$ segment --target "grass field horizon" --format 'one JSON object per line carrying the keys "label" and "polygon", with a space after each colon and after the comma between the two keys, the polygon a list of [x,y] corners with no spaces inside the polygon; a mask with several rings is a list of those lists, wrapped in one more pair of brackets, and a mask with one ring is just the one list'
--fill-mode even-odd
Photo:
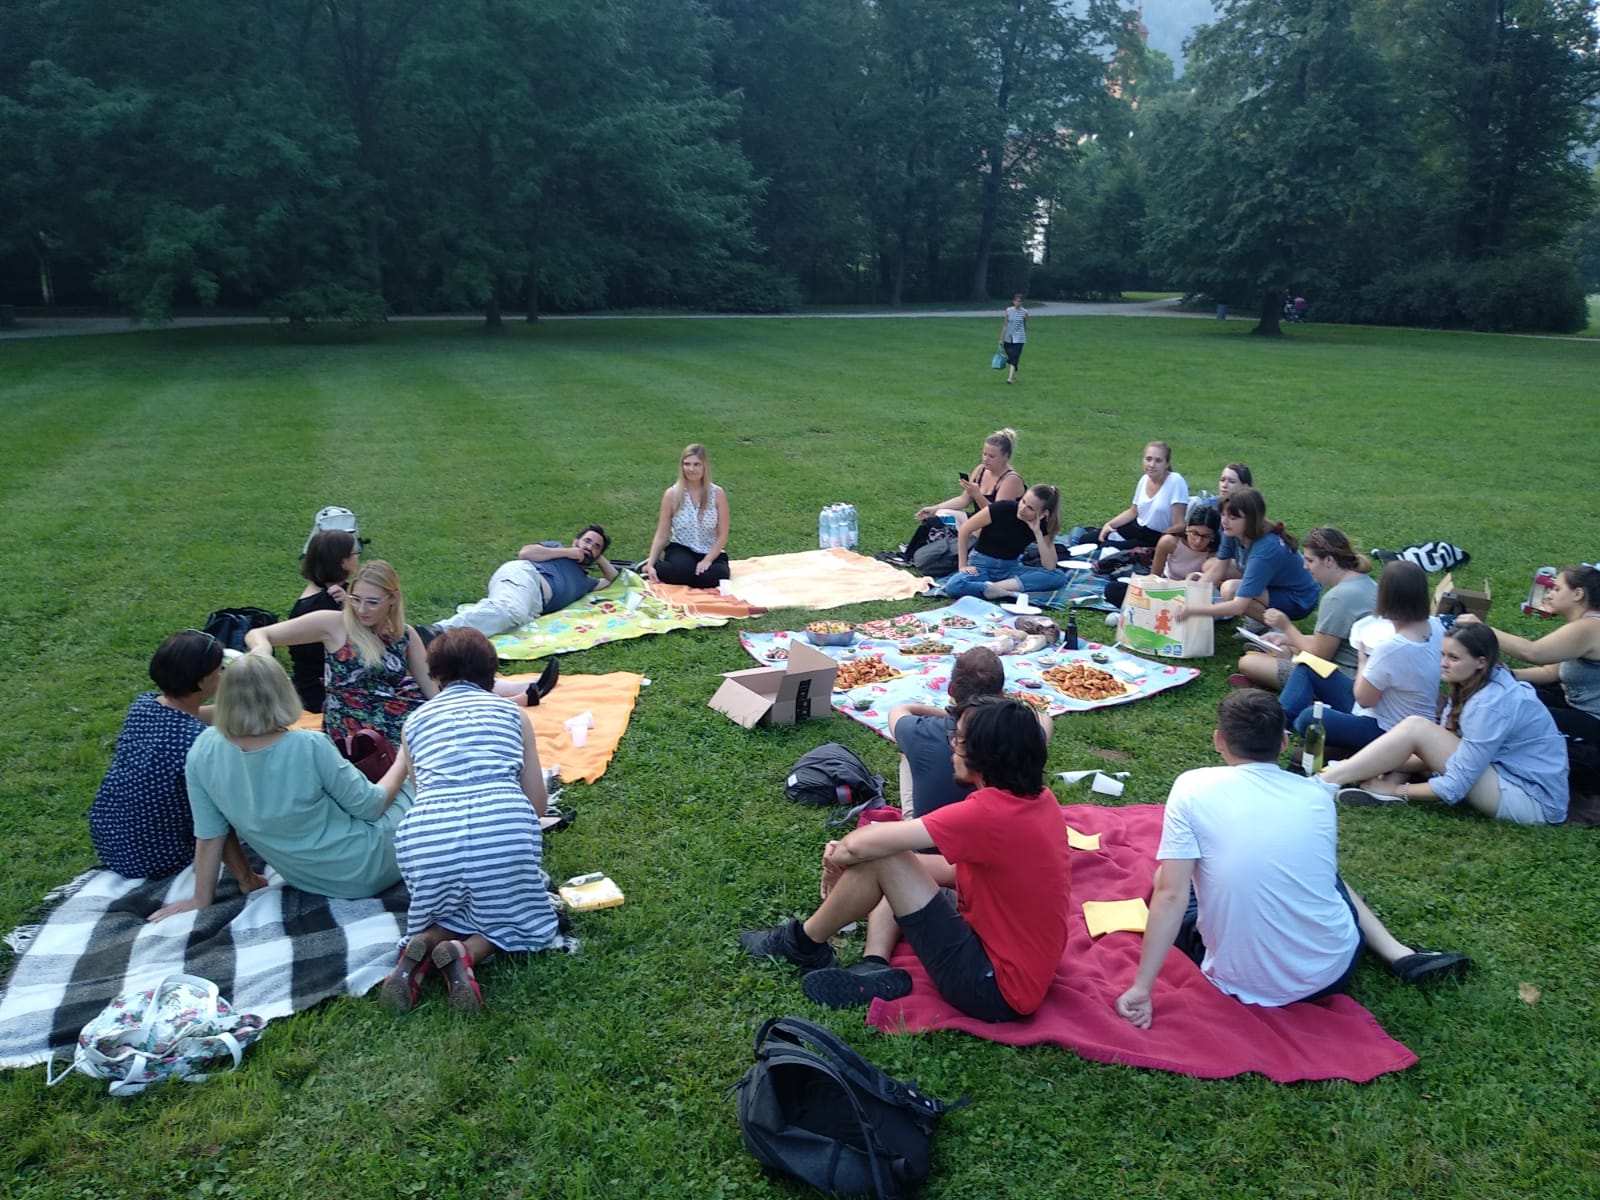
{"label": "grass field horizon", "polygon": [[[604,523],[621,558],[642,556],[681,446],[703,440],[731,501],[733,557],[811,548],[822,503],[855,502],[868,552],[906,540],[916,506],[947,497],[991,428],[1017,428],[1019,472],[1062,487],[1068,521],[1100,521],[1126,505],[1145,440],[1166,438],[1192,488],[1213,488],[1222,462],[1249,462],[1274,516],[1294,531],[1337,524],[1363,549],[1445,538],[1472,552],[1457,580],[1494,588],[1493,623],[1535,636],[1550,627],[1515,612],[1535,567],[1593,558],[1594,342],[1308,325],[1272,342],[1248,336],[1249,323],[1057,317],[1034,328],[1016,388],[990,370],[993,319],[540,322],[491,334],[470,323],[398,324],[359,338],[254,327],[0,343],[0,432],[9,466],[0,481],[0,665],[13,693],[0,734],[0,814],[12,836],[0,888],[0,927],[12,929],[45,894],[93,863],[84,817],[154,645],[218,607],[256,603],[283,613],[298,592],[296,556],[313,511],[346,504],[403,580],[408,617],[425,622],[478,595],[491,570],[524,542]],[[1592,1196],[1600,1158],[1593,1037],[1600,969],[1593,831],[1513,828],[1433,810],[1340,813],[1342,870],[1402,937],[1471,953],[1478,965],[1465,984],[1422,995],[1363,964],[1353,994],[1422,1062],[1368,1085],[1211,1081],[1085,1062],[1055,1048],[1013,1049],[954,1034],[888,1038],[805,1002],[794,975],[743,959],[736,934],[809,907],[824,830],[819,815],[782,799],[783,773],[812,744],[842,740],[892,779],[893,746],[845,720],[747,733],[705,707],[717,673],[749,665],[732,625],[601,647],[563,660],[563,672],[641,671],[652,679],[606,777],[567,791],[581,818],[545,846],[552,875],[607,869],[629,895],[626,906],[580,919],[581,954],[493,963],[483,974],[489,1012],[478,1022],[453,1018],[436,996],[398,1022],[368,998],[339,1000],[272,1026],[237,1074],[120,1103],[83,1078],[47,1091],[42,1068],[0,1075],[0,1191],[22,1198],[456,1195],[778,1197],[801,1193],[763,1178],[743,1149],[725,1089],[748,1065],[750,1038],[763,1017],[792,1012],[826,1024],[886,1069],[974,1103],[942,1124],[928,1196]],[[1234,644],[1226,637],[1196,683],[1134,705],[1058,721],[1052,772],[1128,754],[1128,803],[1160,803],[1178,771],[1213,762],[1208,736]],[[852,620],[930,606],[906,601],[843,609]],[[776,612],[747,627],[790,628],[798,614]]]}

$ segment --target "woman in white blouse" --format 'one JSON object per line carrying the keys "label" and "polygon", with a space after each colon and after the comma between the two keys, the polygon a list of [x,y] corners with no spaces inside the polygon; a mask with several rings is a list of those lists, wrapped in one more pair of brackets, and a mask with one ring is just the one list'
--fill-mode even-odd
{"label": "woman in white blouse", "polygon": [[729,533],[728,504],[723,490],[713,482],[705,446],[695,442],[682,451],[678,480],[663,493],[656,530],[643,568],[649,581],[713,589],[730,575],[725,548]]}
{"label": "woman in white blouse", "polygon": [[1098,541],[1142,547],[1155,547],[1163,535],[1184,523],[1189,497],[1188,486],[1183,476],[1171,470],[1171,447],[1163,441],[1153,441],[1145,446],[1143,458],[1144,472],[1136,486],[1130,506],[1107,521],[1100,530]]}

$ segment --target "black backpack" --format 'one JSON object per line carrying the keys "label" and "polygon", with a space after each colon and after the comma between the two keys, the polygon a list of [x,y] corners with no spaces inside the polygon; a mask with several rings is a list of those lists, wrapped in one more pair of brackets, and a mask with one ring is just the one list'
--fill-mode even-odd
{"label": "black backpack", "polygon": [[202,631],[212,636],[227,649],[242,652],[246,650],[245,635],[253,629],[278,623],[279,617],[273,613],[256,607],[241,607],[214,611],[208,618]]}
{"label": "black backpack", "polygon": [[755,1063],[731,1090],[737,1092],[737,1114],[746,1148],[770,1172],[796,1177],[824,1194],[894,1200],[907,1195],[929,1175],[932,1133],[940,1116],[970,1103],[967,1096],[949,1104],[920,1092],[914,1082],[900,1082],[869,1063],[825,1029],[798,1017],[767,1019],[755,1036]]}
{"label": "black backpack", "polygon": [[786,779],[786,795],[790,800],[813,806],[837,805],[848,811],[828,822],[834,825],[846,824],[866,809],[879,807],[885,804],[883,776],[873,774],[854,752],[836,743],[828,743],[807,751],[795,765]]}

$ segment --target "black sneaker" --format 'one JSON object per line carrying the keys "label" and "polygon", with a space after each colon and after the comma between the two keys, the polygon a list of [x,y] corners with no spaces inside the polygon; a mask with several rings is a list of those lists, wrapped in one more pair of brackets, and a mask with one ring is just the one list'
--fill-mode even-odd
{"label": "black sneaker", "polygon": [[912,989],[912,979],[908,972],[895,968],[879,960],[862,960],[847,968],[818,969],[809,973],[802,979],[802,989],[807,998],[820,1005],[836,1009],[853,1008],[867,1005],[872,999],[895,1000],[908,995]]}
{"label": "black sneaker", "polygon": [[753,930],[742,933],[739,939],[741,945],[751,957],[781,960],[808,972],[832,968],[837,965],[837,958],[831,945],[824,943],[809,951],[800,950],[797,935],[800,923],[792,920],[767,930]]}
{"label": "black sneaker", "polygon": [[1391,966],[1392,971],[1401,981],[1411,985],[1418,985],[1429,981],[1446,979],[1463,980],[1472,964],[1469,957],[1463,953],[1434,951],[1419,947],[1415,953],[1396,960]]}

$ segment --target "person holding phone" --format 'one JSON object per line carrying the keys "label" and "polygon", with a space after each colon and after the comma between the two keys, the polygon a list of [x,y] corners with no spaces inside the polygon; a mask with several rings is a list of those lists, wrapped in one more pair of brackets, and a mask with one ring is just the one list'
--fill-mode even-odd
{"label": "person holding phone", "polygon": [[880,556],[895,565],[913,566],[924,575],[938,577],[951,573],[957,566],[954,537],[963,521],[999,501],[1018,501],[1026,490],[1023,478],[1010,466],[1018,434],[1013,428],[1002,428],[991,433],[984,441],[979,462],[970,473],[958,471],[959,493],[944,501],[919,508],[915,515],[920,524],[910,542],[897,553]]}
{"label": "person holding phone", "polygon": [[[619,571],[604,557],[610,538],[599,524],[586,525],[567,547],[552,539],[523,546],[515,559],[502,563],[489,580],[486,597],[450,617],[418,630],[425,644],[450,628],[475,628],[488,637],[515,630],[538,616],[565,608],[593,590],[616,579]],[[588,574],[591,567],[600,574],[598,579]]]}

